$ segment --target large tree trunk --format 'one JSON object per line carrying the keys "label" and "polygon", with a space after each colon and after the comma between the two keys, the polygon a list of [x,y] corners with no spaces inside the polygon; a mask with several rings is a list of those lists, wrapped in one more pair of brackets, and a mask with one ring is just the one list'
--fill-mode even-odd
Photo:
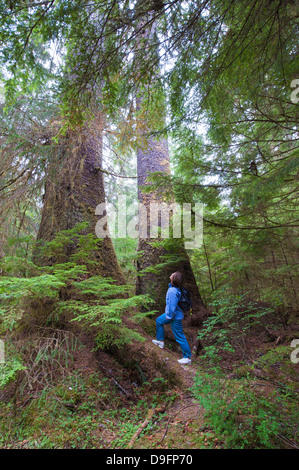
{"label": "large tree trunk", "polygon": [[[137,261],[138,273],[147,268],[156,266],[174,255],[174,260],[161,269],[159,273],[146,273],[137,277],[137,283],[136,290],[138,294],[150,293],[155,299],[155,306],[160,314],[164,312],[165,304],[165,295],[168,287],[169,277],[174,271],[181,271],[184,277],[184,285],[190,292],[193,303],[192,316],[188,317],[187,321],[190,325],[199,326],[206,316],[206,309],[201,298],[191,266],[189,258],[184,246],[184,241],[176,239],[172,252],[152,245],[160,239],[152,238],[148,237],[139,239],[138,249],[141,253]],[[138,190],[139,200],[146,208],[149,221],[150,207],[150,203],[155,202],[160,203],[164,202],[170,204],[155,192],[143,193],[141,187],[147,184],[145,180],[151,173],[156,171],[170,173],[170,168],[168,147],[166,139],[155,140],[153,137],[148,137],[148,145],[146,149],[139,149],[137,152],[137,165],[139,192]]]}
{"label": "large tree trunk", "polygon": [[[150,237],[149,223],[150,205],[153,201],[159,204],[173,202],[175,197],[171,197],[172,201],[166,200],[165,195],[153,191],[149,193],[144,193],[141,188],[149,184],[147,177],[154,172],[159,172],[170,174],[170,164],[168,142],[166,138],[153,136],[153,132],[165,124],[165,107],[162,99],[156,100],[155,105],[151,106],[147,98],[153,91],[158,82],[152,79],[150,83],[139,89],[137,97],[137,123],[138,135],[140,144],[137,153],[138,198],[140,203],[146,208],[147,216],[147,236],[140,237],[138,249],[142,256],[138,256],[137,265],[138,274],[136,289],[138,294],[149,293],[155,299],[155,307],[160,314],[164,312],[165,304],[165,297],[171,273],[179,271],[183,274],[185,287],[190,291],[193,303],[192,316],[187,317],[186,322],[189,326],[199,326],[206,317],[206,309],[201,298],[191,266],[189,258],[185,248],[183,239],[177,239],[173,246],[172,253],[162,248],[153,247],[153,242],[159,241]],[[151,27],[140,31],[138,41],[139,51],[136,55],[136,64],[141,59],[139,55],[141,50],[146,55],[146,47],[150,48],[151,54],[154,49],[151,43],[155,36],[155,24],[151,23]],[[140,275],[143,270],[164,262],[167,255],[171,255],[175,261],[161,269],[159,274],[149,272],[144,275]],[[157,129],[152,128],[156,125]]]}
{"label": "large tree trunk", "polygon": [[[91,233],[95,236],[95,229],[98,218],[95,214],[95,210],[98,204],[105,202],[105,195],[102,169],[102,151],[103,119],[99,116],[89,123],[73,131],[69,131],[67,135],[61,139],[48,171],[48,176],[45,188],[44,203],[41,222],[37,237],[38,242],[52,240],[57,232],[64,230],[72,229],[76,224],[83,222],[88,223],[83,233],[87,235]],[[90,254],[91,258],[87,259],[91,273],[111,277],[122,283],[124,279],[116,257],[111,238],[97,239],[96,248]],[[36,252],[33,259],[40,264],[51,264],[55,262],[65,262],[76,249],[76,245],[69,245],[62,258],[46,259]],[[97,263],[89,263],[91,259]]]}

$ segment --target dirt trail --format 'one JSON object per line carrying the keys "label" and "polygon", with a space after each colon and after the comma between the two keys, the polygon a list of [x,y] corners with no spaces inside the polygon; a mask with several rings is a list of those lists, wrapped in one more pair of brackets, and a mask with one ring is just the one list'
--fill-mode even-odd
{"label": "dirt trail", "polygon": [[[178,393],[177,399],[164,410],[166,416],[161,423],[157,425],[155,421],[159,415],[158,413],[151,418],[152,427],[153,431],[151,435],[145,435],[134,441],[133,448],[167,448],[194,448],[202,437],[202,448],[209,444],[204,441],[206,434],[201,430],[206,430],[204,412],[204,410],[194,398],[191,389],[200,364],[201,357],[194,358],[191,365],[186,366],[180,365],[177,361],[182,355],[167,348],[162,349],[152,344],[150,337],[146,344],[146,348],[151,354],[152,359],[155,364],[160,361],[160,369],[166,370],[171,377],[174,375],[177,380],[177,387],[175,387]],[[140,432],[144,424],[149,424],[146,419],[140,426]]]}
{"label": "dirt trail", "polygon": [[167,362],[170,368],[176,371],[177,375],[181,378],[183,389],[188,390],[193,384],[194,378],[198,370],[198,365],[200,360],[198,356],[195,360],[194,356],[190,365],[185,366],[178,363],[178,361],[182,356],[176,352],[174,352],[167,348],[161,349],[154,345],[155,354],[159,356],[160,360],[165,363]]}

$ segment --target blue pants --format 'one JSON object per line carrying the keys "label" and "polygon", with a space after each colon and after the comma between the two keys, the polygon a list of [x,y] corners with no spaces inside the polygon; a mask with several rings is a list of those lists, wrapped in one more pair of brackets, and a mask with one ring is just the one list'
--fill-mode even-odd
{"label": "blue pants", "polygon": [[168,320],[165,313],[156,319],[156,339],[159,341],[164,341],[164,325],[170,323],[174,336],[176,340],[179,344],[182,350],[184,358],[191,358],[191,351],[183,331],[182,320],[175,320],[177,319]]}

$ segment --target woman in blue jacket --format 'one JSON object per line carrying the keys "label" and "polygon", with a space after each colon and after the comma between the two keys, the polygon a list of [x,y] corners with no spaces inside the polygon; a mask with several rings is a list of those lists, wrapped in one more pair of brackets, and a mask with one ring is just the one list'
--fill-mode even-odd
{"label": "woman in blue jacket", "polygon": [[164,325],[170,323],[174,335],[176,340],[180,345],[183,354],[183,358],[177,361],[181,364],[187,365],[191,363],[191,351],[183,331],[182,321],[184,317],[184,313],[178,305],[181,295],[180,287],[182,287],[183,279],[181,272],[175,272],[170,277],[171,284],[170,282],[166,297],[166,306],[165,313],[160,316],[156,319],[156,340],[152,340],[153,343],[163,349],[164,347]]}

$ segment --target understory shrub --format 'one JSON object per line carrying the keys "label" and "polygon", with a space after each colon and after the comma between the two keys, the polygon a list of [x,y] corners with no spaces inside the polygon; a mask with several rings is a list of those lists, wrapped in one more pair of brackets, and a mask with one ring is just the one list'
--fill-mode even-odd
{"label": "understory shrub", "polygon": [[[38,328],[47,329],[47,338],[33,362],[38,362],[39,358],[52,357],[62,351],[54,335],[51,342],[50,326],[56,333],[65,318],[68,321],[82,323],[92,331],[99,347],[106,348],[113,346],[119,347],[136,340],[142,341],[143,337],[133,328],[128,328],[123,321],[124,315],[134,323],[152,313],[149,308],[152,299],[146,295],[130,295],[132,285],[117,285],[115,279],[92,275],[89,264],[83,264],[83,259],[90,263],[90,254],[98,240],[93,236],[82,234],[85,224],[79,224],[76,228],[59,232],[52,241],[42,246],[43,254],[57,260],[54,264],[40,267],[28,259],[19,257],[2,257],[0,264],[1,273],[0,280],[0,337],[5,344],[10,344],[15,332],[26,325],[30,330]],[[0,386],[6,385],[17,376],[18,372],[27,368],[22,361],[22,346],[16,341],[15,350],[6,348],[6,359],[4,364],[0,364]],[[77,248],[72,255],[64,257],[65,248],[75,243]]]}
{"label": "understory shrub", "polygon": [[257,326],[262,324],[263,318],[274,313],[278,305],[274,303],[267,305],[261,304],[254,300],[250,299],[250,294],[246,293],[237,295],[220,289],[214,293],[214,299],[210,306],[212,313],[203,324],[203,328],[199,332],[198,338],[206,343],[205,350],[206,357],[211,359],[215,362],[221,360],[221,352],[234,353],[236,349],[244,353],[246,348],[244,341],[245,336],[250,334],[251,330]]}
{"label": "understory shrub", "polygon": [[215,368],[212,371],[198,374],[195,379],[193,389],[194,395],[205,410],[205,418],[207,422],[217,433],[223,437],[228,448],[274,448],[278,440],[296,439],[296,424],[298,420],[298,411],[296,411],[296,400],[292,396],[273,388],[267,389],[257,382],[249,378],[244,378],[240,380],[233,380],[225,378],[219,369]]}

